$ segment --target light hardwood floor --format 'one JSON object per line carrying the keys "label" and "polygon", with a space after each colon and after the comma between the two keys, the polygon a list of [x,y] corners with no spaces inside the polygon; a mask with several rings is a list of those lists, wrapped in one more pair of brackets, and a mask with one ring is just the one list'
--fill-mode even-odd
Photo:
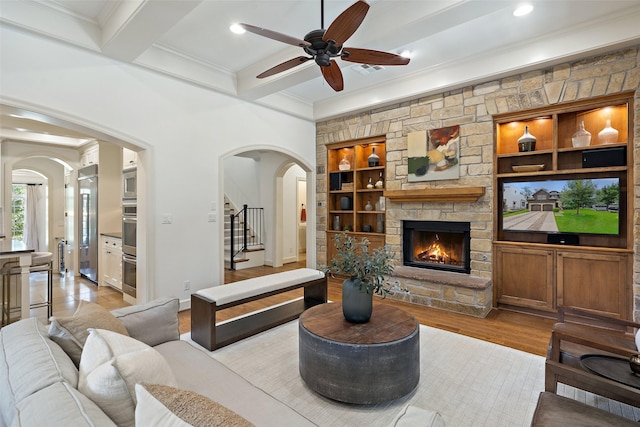
{"label": "light hardwood floor", "polygon": [[[391,304],[412,313],[421,324],[438,328],[465,335],[539,355],[544,356],[549,342],[553,320],[530,315],[503,310],[493,310],[486,318],[482,319],[438,309],[429,308],[387,299],[382,300],[376,297],[376,303]],[[68,275],[64,277],[54,273],[54,298],[53,315],[58,316],[72,315],[81,299],[96,302],[110,310],[128,305],[123,301],[120,293],[108,287],[99,287],[84,279]],[[221,313],[220,320],[236,316],[302,295],[302,290],[297,290],[226,310]],[[291,263],[279,268],[261,267],[225,272],[225,284],[237,281],[302,267],[305,263]],[[32,279],[32,302],[45,296],[46,278],[45,274],[33,274]],[[341,301],[341,280],[329,279],[329,300],[336,302]],[[190,331],[190,310],[180,312],[180,328],[182,333]],[[34,310],[32,314],[46,319],[46,311],[42,309]]]}

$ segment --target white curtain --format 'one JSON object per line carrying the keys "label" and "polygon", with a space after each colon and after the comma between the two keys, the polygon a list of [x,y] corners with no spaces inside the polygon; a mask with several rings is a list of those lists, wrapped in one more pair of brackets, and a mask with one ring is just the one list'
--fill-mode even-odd
{"label": "white curtain", "polygon": [[38,218],[42,216],[44,212],[40,207],[40,201],[39,186],[33,185],[27,185],[26,197],[25,228],[25,244],[27,248],[32,249],[36,251],[40,251],[40,237],[39,222]]}

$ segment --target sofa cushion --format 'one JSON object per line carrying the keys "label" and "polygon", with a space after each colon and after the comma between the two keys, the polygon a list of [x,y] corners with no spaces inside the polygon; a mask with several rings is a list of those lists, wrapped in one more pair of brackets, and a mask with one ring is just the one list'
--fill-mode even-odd
{"label": "sofa cushion", "polygon": [[0,409],[5,425],[12,425],[16,405],[25,398],[50,385],[59,382],[67,382],[70,386],[76,388],[78,381],[78,371],[73,362],[58,344],[49,339],[45,326],[36,318],[28,318],[6,326],[0,329]]}
{"label": "sofa cushion", "polygon": [[22,426],[26,427],[35,426],[62,427],[77,426],[115,426],[108,416],[92,401],[65,382],[57,382],[27,397],[17,404],[16,411],[16,417],[12,425],[16,427]]}
{"label": "sofa cushion", "polygon": [[244,378],[228,368],[200,348],[181,340],[167,342],[155,347],[169,363],[180,388],[201,394],[223,405],[246,419],[253,424],[268,427],[294,426],[299,427],[316,425],[302,415],[249,382]]}
{"label": "sofa cushion", "polygon": [[79,391],[92,400],[119,426],[134,426],[135,392],[135,384],[143,382],[175,385],[175,380],[170,367],[165,360],[157,351],[145,344],[130,337],[110,331],[98,329],[91,329],[81,356],[78,387]]}
{"label": "sofa cushion", "polygon": [[88,336],[88,328],[96,328],[110,330],[127,336],[128,332],[121,322],[116,319],[108,310],[95,303],[85,301],[81,300],[78,307],[73,315],[69,317],[52,317],[49,329],[49,336],[63,348],[78,367],[80,360],[84,344]]}
{"label": "sofa cushion", "polygon": [[111,312],[126,328],[130,336],[151,346],[155,346],[162,343],[173,340],[179,340],[180,335],[178,318],[179,302],[178,298],[161,298],[145,304],[121,308]]}
{"label": "sofa cushion", "polygon": [[135,386],[137,401],[135,412],[135,421],[137,426],[190,427],[245,427],[254,425],[245,419],[229,409],[198,393],[158,384],[139,384]]}

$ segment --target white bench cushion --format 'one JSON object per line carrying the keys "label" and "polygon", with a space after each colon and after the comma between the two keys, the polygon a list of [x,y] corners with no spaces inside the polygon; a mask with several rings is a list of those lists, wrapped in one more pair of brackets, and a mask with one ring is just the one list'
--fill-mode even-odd
{"label": "white bench cushion", "polygon": [[302,268],[249,279],[199,290],[195,293],[216,302],[217,305],[222,305],[239,300],[255,296],[310,281],[324,278],[324,273],[314,269],[306,268]]}

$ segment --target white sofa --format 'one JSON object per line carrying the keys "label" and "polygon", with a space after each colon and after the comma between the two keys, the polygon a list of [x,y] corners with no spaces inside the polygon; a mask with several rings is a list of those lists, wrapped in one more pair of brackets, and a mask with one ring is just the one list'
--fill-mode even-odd
{"label": "white sofa", "polygon": [[[0,329],[0,426],[24,426],[45,425],[49,426],[116,425],[100,406],[79,391],[84,361],[80,361],[80,370],[58,343],[59,337],[50,338],[48,327],[35,318],[30,317]],[[177,389],[198,393],[225,407],[257,426],[314,425],[308,419],[251,384],[200,349],[185,341],[180,340],[178,325],[178,300],[166,298],[140,305],[123,308],[111,312],[125,327],[131,338],[101,329],[93,329],[82,354],[83,358],[88,352],[89,340],[104,336],[105,340],[122,339],[123,347],[152,347],[141,354],[161,355],[168,367],[157,372],[160,378],[173,377]],[[139,425],[150,418],[138,418],[141,408],[140,385],[135,387],[135,419]],[[110,365],[117,366],[119,356],[114,356]],[[169,425],[156,419],[155,424]],[[149,410],[156,416],[158,408]],[[196,410],[196,404],[189,409]]]}

